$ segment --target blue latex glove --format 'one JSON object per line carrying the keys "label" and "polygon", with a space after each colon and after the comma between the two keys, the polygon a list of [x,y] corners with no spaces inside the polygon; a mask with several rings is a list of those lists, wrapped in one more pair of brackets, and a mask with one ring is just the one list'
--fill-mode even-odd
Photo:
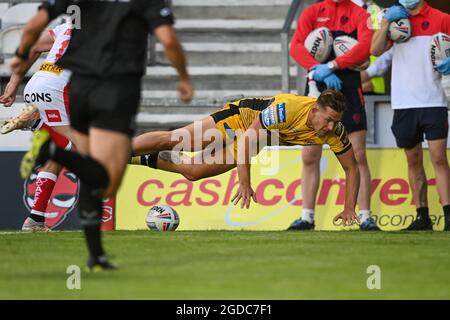
{"label": "blue latex glove", "polygon": [[408,18],[409,14],[408,10],[402,6],[397,5],[393,5],[395,6],[392,6],[385,12],[384,17],[386,20],[390,22],[397,21],[403,18]]}
{"label": "blue latex glove", "polygon": [[342,89],[342,80],[333,73],[332,74],[325,78],[324,81],[328,89],[333,89],[339,91]]}
{"label": "blue latex glove", "polygon": [[438,64],[434,68],[442,74],[445,75],[449,75],[450,73],[450,57],[447,57],[447,58],[443,60]]}
{"label": "blue latex glove", "polygon": [[325,78],[331,74],[332,74],[332,70],[330,68],[327,64],[318,64],[313,67],[312,70],[314,70],[313,77],[314,80],[317,81],[323,82]]}

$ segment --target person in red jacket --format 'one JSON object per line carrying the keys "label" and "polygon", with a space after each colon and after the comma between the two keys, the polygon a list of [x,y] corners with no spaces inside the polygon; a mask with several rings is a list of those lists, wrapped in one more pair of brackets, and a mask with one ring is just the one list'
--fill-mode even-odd
{"label": "person in red jacket", "polygon": [[[303,11],[298,21],[298,25],[291,42],[290,53],[297,63],[307,70],[313,71],[313,78],[317,83],[319,90],[323,91],[327,88],[342,91],[347,101],[347,110],[343,116],[342,121],[349,134],[349,138],[353,146],[358,164],[361,180],[358,198],[360,230],[380,230],[370,213],[371,178],[366,155],[366,138],[367,128],[366,113],[364,107],[364,100],[361,85],[360,72],[348,68],[360,64],[369,59],[372,34],[370,17],[367,11],[355,4],[350,0],[325,0],[308,7]],[[320,160],[322,150],[321,146],[307,146],[303,148],[302,157],[304,162],[302,187],[303,203],[302,216],[291,224],[288,230],[308,230],[314,228],[314,216],[315,202],[320,180]],[[325,63],[321,63],[314,59],[305,47],[304,42],[311,31],[324,26],[330,30],[334,38],[345,35],[349,36],[357,40],[358,44],[351,50],[341,56],[336,57],[333,52]],[[308,95],[309,88],[307,86],[306,90]]]}

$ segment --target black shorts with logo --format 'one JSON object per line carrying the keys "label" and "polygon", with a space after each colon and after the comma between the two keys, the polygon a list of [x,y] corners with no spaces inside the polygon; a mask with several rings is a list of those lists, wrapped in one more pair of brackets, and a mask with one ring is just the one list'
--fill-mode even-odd
{"label": "black shorts with logo", "polygon": [[140,100],[141,82],[141,75],[129,75],[115,76],[104,78],[77,75],[73,74],[69,84],[70,123],[72,127],[79,132],[87,134],[90,127],[98,128],[123,133],[130,136],[134,136],[135,126],[135,118]]}
{"label": "black shorts with logo", "polygon": [[394,110],[393,122],[391,128],[392,131],[396,140],[397,146],[401,148],[411,148],[424,141],[424,135],[427,140],[435,140],[447,138],[449,129],[448,118],[448,109],[445,107],[427,107],[425,108],[414,108]]}
{"label": "black shorts with logo", "polygon": [[343,123],[346,130],[349,133],[365,130],[367,130],[367,120],[365,108],[365,104],[363,95],[361,87],[357,88],[343,88],[342,91],[347,101],[346,106],[346,110],[343,114],[341,122]]}

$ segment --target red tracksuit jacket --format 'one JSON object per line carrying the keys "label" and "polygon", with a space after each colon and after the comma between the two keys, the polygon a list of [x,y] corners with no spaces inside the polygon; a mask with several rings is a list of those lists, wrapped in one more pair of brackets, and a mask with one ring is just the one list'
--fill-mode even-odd
{"label": "red tracksuit jacket", "polygon": [[[319,27],[327,27],[332,33],[334,38],[343,35],[348,35],[357,39],[359,43],[355,47],[347,53],[335,59],[339,69],[345,69],[353,65],[363,62],[369,58],[371,42],[373,32],[369,27],[371,24],[370,16],[366,10],[353,3],[351,0],[342,0],[339,4],[331,0],[325,0],[321,2],[306,8],[301,15],[298,21],[298,25],[291,42],[290,53],[297,63],[307,70],[320,63],[311,56],[304,46],[304,42],[310,32]],[[332,53],[329,60],[333,60],[335,56]]]}

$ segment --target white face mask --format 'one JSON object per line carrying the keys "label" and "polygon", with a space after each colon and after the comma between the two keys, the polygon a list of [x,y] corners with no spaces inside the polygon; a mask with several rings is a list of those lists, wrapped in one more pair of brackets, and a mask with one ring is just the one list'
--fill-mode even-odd
{"label": "white face mask", "polygon": [[414,9],[419,5],[420,1],[421,0],[399,0],[400,4],[404,7],[409,10],[413,10]]}

